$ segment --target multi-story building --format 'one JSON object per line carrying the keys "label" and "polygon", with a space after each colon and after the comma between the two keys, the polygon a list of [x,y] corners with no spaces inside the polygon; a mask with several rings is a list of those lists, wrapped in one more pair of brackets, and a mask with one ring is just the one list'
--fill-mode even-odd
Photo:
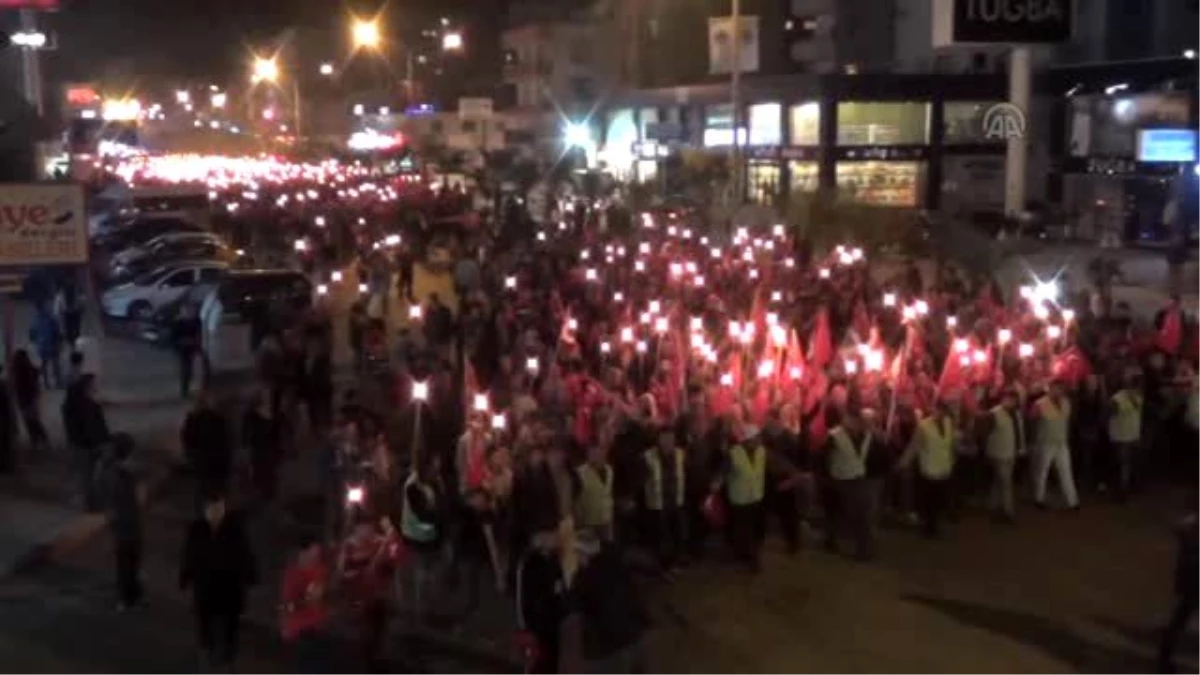
{"label": "multi-story building", "polygon": [[585,8],[581,10],[511,17],[510,27],[502,33],[504,82],[512,93],[511,128],[513,137],[544,146],[561,144],[564,128],[589,119],[613,87],[615,62],[607,47],[612,25],[603,14],[597,14],[602,8]]}

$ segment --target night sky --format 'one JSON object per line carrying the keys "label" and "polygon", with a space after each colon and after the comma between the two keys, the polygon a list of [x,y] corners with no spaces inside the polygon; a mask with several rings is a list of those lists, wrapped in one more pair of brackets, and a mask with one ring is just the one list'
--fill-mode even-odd
{"label": "night sky", "polygon": [[346,17],[352,11],[369,14],[384,6],[389,18],[389,34],[398,34],[401,26],[427,25],[431,18],[446,14],[470,24],[485,6],[496,9],[503,0],[392,0],[388,3],[336,0],[64,0],[64,10],[47,18],[59,36],[61,48],[51,58],[50,69],[58,80],[132,77],[142,80],[224,78],[244,67],[248,47],[270,39],[291,26],[335,30],[345,25]]}

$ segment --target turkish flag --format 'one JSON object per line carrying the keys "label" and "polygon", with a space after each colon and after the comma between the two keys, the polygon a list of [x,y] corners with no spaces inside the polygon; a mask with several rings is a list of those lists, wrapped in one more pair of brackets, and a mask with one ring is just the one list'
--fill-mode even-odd
{"label": "turkish flag", "polygon": [[833,347],[831,330],[829,322],[828,309],[822,306],[818,314],[817,319],[810,342],[809,359],[815,368],[823,369],[833,357]]}
{"label": "turkish flag", "polygon": [[1183,329],[1181,311],[1177,308],[1171,308],[1166,311],[1154,345],[1167,354],[1174,355],[1178,353],[1182,345]]}

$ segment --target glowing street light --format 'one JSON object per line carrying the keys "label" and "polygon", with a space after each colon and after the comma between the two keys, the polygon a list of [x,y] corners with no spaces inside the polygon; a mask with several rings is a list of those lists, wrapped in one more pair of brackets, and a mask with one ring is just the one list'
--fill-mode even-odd
{"label": "glowing street light", "polygon": [[227,93],[222,92],[211,93],[210,100],[212,108],[222,109],[226,107],[227,101]]}
{"label": "glowing street light", "polygon": [[461,50],[464,46],[464,40],[462,34],[458,32],[447,32],[442,37],[442,49],[445,51],[454,51]]}
{"label": "glowing street light", "polygon": [[325,62],[327,63],[322,63],[319,67],[319,73],[324,76],[332,76],[334,73],[334,67],[332,63]]}
{"label": "glowing street light", "polygon": [[273,83],[277,82],[280,76],[280,71],[278,63],[274,57],[255,57],[252,66],[252,81],[256,83],[261,82],[266,82]]}
{"label": "glowing street light", "polygon": [[374,19],[364,19],[355,17],[352,21],[351,28],[352,45],[356,48],[378,49],[382,41],[382,36],[378,22]]}

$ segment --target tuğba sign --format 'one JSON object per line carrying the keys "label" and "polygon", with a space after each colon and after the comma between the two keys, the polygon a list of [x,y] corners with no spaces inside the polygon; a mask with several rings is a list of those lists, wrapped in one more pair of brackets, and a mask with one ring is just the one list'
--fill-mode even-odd
{"label": "tu\u011fba sign", "polygon": [[934,22],[935,44],[994,43],[1038,44],[1063,42],[1070,38],[1073,24],[1073,0],[939,0],[935,3]]}
{"label": "tu\u011fba sign", "polygon": [[79,184],[0,184],[0,267],[51,264],[66,264],[85,263],[88,258],[88,227],[84,204],[83,189]]}

